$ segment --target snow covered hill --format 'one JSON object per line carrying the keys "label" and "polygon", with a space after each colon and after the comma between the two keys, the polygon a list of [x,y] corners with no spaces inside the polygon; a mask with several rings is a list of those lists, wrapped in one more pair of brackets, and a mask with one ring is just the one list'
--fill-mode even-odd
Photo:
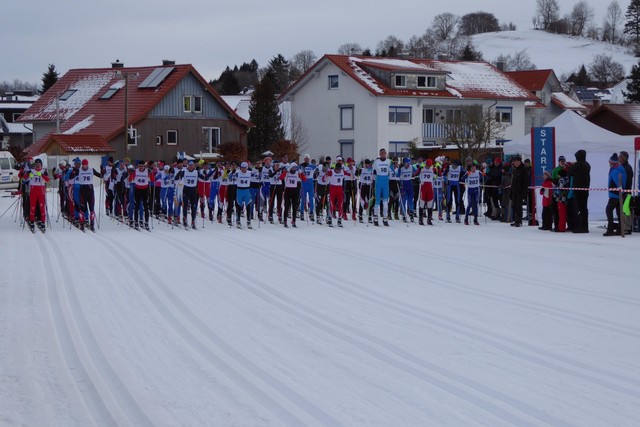
{"label": "snow covered hill", "polygon": [[604,54],[611,55],[614,60],[622,64],[628,74],[632,65],[638,64],[638,59],[628,52],[626,48],[584,38],[553,34],[538,30],[522,30],[479,34],[472,37],[474,44],[478,50],[482,52],[484,59],[491,62],[495,60],[500,54],[511,55],[524,49],[538,69],[554,69],[559,78],[564,73],[569,74],[578,70],[582,64],[588,67],[596,54]]}
{"label": "snow covered hill", "polygon": [[[131,230],[103,216],[97,234],[65,228],[52,207],[53,226],[45,235],[20,229],[9,211],[0,221],[0,426],[87,426],[92,425],[189,426],[637,426],[640,414],[640,293],[637,270],[640,236],[605,239],[597,229],[586,235],[552,233],[481,220],[480,227],[441,223],[429,228],[392,222],[390,228],[376,228],[348,222],[342,230],[303,224],[296,230],[266,224],[252,231],[208,223],[197,231],[172,228],[157,222],[151,232]],[[0,197],[0,214],[14,200]]]}

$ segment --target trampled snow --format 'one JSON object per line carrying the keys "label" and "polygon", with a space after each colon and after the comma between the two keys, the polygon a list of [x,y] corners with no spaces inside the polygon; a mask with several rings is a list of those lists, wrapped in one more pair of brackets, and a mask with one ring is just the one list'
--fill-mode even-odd
{"label": "trampled snow", "polygon": [[133,231],[103,215],[96,234],[62,227],[50,192],[52,228],[45,234],[20,229],[10,205],[15,199],[0,197],[2,243],[0,247],[0,425],[97,425],[340,426],[636,426],[640,417],[640,294],[637,266],[640,238],[635,234],[626,238],[605,238],[593,223],[590,235],[541,232],[535,227],[516,228],[482,219],[479,227],[442,223],[427,227],[393,221],[388,229],[347,222],[343,229],[299,223],[297,230],[264,223],[253,231],[207,222],[196,231],[177,229],[155,222],[152,232]]}

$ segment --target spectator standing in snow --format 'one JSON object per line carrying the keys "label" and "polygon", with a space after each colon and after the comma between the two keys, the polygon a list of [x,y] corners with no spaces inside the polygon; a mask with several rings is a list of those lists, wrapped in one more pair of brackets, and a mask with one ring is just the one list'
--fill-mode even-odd
{"label": "spectator standing in snow", "polygon": [[[626,181],[626,173],[624,167],[620,165],[617,153],[614,153],[609,160],[610,169],[608,177],[609,199],[606,208],[606,213],[608,222],[607,229],[603,236],[611,236],[615,235],[613,213],[616,212],[620,223],[621,223],[620,196],[619,190],[624,188]],[[622,232],[622,227],[619,227],[617,231]]]}
{"label": "spectator standing in snow", "polygon": [[514,220],[511,226],[518,227],[522,227],[523,211],[522,205],[526,197],[528,181],[524,164],[523,164],[520,156],[515,156],[512,160],[513,168],[512,166],[511,192],[513,204]]}
{"label": "spectator standing in snow", "polygon": [[[572,190],[574,207],[570,210],[573,217],[573,233],[588,233],[588,204],[589,190]],[[590,174],[591,166],[586,160],[586,150],[578,150],[575,154],[576,162],[570,167],[568,173],[570,188],[590,188]]]}

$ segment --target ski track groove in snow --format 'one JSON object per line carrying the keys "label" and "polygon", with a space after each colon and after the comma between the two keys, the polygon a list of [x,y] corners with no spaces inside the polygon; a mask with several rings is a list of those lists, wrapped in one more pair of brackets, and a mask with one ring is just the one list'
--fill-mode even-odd
{"label": "ski track groove in snow", "polygon": [[130,425],[153,426],[152,422],[141,409],[125,385],[111,366],[100,348],[88,323],[74,289],[76,285],[74,275],[67,275],[63,272],[73,271],[64,257],[57,254],[62,253],[52,237],[48,235],[43,237],[43,245],[38,245],[44,263],[49,271],[53,272],[53,277],[46,274],[46,283],[49,303],[60,349],[66,362],[68,371],[75,383],[91,416],[97,425]]}
{"label": "ski track groove in snow", "polygon": [[[372,289],[364,288],[360,291],[349,288],[341,282],[330,277],[324,277],[323,282],[346,294],[368,301],[386,308],[392,308],[399,312],[422,321],[429,326],[436,326],[489,345],[510,354],[562,374],[571,375],[579,379],[588,381],[605,388],[621,393],[636,396],[640,394],[640,381],[592,366],[537,348],[532,345],[469,325],[446,316],[441,313],[428,312],[427,308],[414,306],[394,300],[391,296],[376,294]],[[287,260],[262,251],[257,251],[257,255],[294,269],[306,268],[307,272],[316,267],[299,259],[294,263]],[[251,246],[227,237],[217,236],[217,238],[247,249],[254,250]],[[612,378],[638,388],[631,389],[612,382],[607,379],[596,378],[594,372],[607,378]],[[578,371],[576,367],[583,369],[587,373]],[[544,357],[555,361],[544,360]],[[441,320],[446,320],[449,324],[445,323]],[[526,350],[521,351],[517,347]]]}
{"label": "ski track groove in snow", "polygon": [[[192,312],[172,290],[151,270],[146,271],[152,283],[157,286],[169,303],[163,302],[147,283],[146,279],[138,273],[132,261],[138,259],[135,254],[124,247],[120,247],[110,238],[100,235],[97,240],[101,240],[112,256],[120,261],[127,269],[134,282],[138,286],[167,322],[183,339],[190,346],[207,360],[212,361],[213,366],[248,394],[263,407],[287,425],[296,426],[309,425],[310,421],[307,416],[304,420],[287,408],[290,403],[303,411],[318,425],[327,426],[342,426],[340,422],[254,363],[237,351]],[[210,346],[190,331],[195,330],[212,344]],[[284,398],[287,402],[278,401],[272,394],[271,389]],[[178,313],[186,319],[187,324],[178,318]],[[260,387],[256,383],[256,378],[265,385]],[[223,354],[219,354],[210,347],[214,346]],[[127,257],[120,255],[119,251],[126,253]],[[236,369],[233,365],[240,365],[240,369]],[[240,370],[248,372],[243,374]]]}
{"label": "ski track groove in snow", "polygon": [[569,422],[557,418],[500,391],[414,356],[398,346],[356,328],[330,318],[266,285],[260,278],[253,276],[250,280],[246,279],[247,273],[227,265],[218,264],[215,268],[209,265],[209,260],[190,246],[179,241],[169,240],[154,233],[154,238],[162,240],[171,245],[180,247],[186,252],[190,252],[194,258],[202,260],[203,267],[226,276],[259,298],[285,312],[298,318],[311,326],[363,351],[372,357],[425,382],[472,404],[493,416],[513,425],[524,426],[534,426],[541,422],[555,426],[575,426]]}
{"label": "ski track groove in snow", "polygon": [[[455,290],[461,293],[472,295],[495,302],[502,302],[510,305],[517,306],[535,313],[543,313],[560,318],[573,321],[581,325],[587,324],[610,332],[614,332],[636,338],[640,338],[640,329],[580,313],[573,313],[566,309],[562,310],[539,303],[534,303],[512,296],[505,296],[495,292],[484,290],[474,290],[463,284],[453,281],[449,278],[438,275],[436,271],[429,271],[430,278],[436,279],[431,284],[450,290]],[[342,253],[349,257],[355,258],[378,267],[382,265],[381,261],[336,247],[330,247],[321,243],[294,239],[290,239],[297,243],[309,246],[315,249],[322,247],[330,251]],[[398,267],[387,263],[384,268],[424,281],[424,273],[407,266]],[[491,269],[478,266],[488,272],[494,273]],[[443,261],[447,260],[443,256]]]}

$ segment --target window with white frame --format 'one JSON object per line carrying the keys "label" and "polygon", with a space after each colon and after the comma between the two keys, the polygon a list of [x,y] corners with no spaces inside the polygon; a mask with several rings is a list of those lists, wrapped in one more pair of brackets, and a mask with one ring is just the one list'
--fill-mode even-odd
{"label": "window with white frame", "polygon": [[406,75],[395,75],[394,79],[395,83],[395,87],[400,88],[402,88],[406,87],[406,79],[407,81]]}
{"label": "window with white frame", "polygon": [[166,135],[166,140],[167,145],[177,145],[178,143],[178,131],[176,130],[167,130]]}
{"label": "window with white frame", "polygon": [[412,107],[394,106],[389,106],[389,123],[396,124],[411,124]]}
{"label": "window with white frame", "polygon": [[436,88],[437,84],[436,77],[432,76],[418,76],[417,79],[417,87],[420,88]]}
{"label": "window with white frame", "polygon": [[340,105],[340,130],[354,130],[354,105]]}
{"label": "window with white frame", "polygon": [[339,88],[339,76],[337,75],[329,75],[328,78],[328,89],[333,90],[335,90]]}
{"label": "window with white frame", "polygon": [[210,153],[214,152],[220,144],[220,127],[202,127],[203,135],[203,149]]}
{"label": "window with white frame", "polygon": [[187,96],[183,96],[183,110],[185,113],[189,113],[192,112],[192,97],[189,95],[185,95]]}
{"label": "window with white frame", "polygon": [[203,105],[202,100],[203,102],[203,97],[201,96],[194,96],[193,99],[193,112],[196,113],[202,113],[203,111]]}
{"label": "window with white frame", "polygon": [[161,135],[157,135],[155,139],[156,143],[157,147],[158,146],[162,145],[162,137]]}
{"label": "window with white frame", "polygon": [[13,113],[12,115],[12,119],[15,123],[16,121],[19,117],[20,117],[21,113]]}
{"label": "window with white frame", "polygon": [[434,109],[427,108],[423,108],[423,115],[422,122],[425,123],[435,123],[435,120]]}
{"label": "window with white frame", "polygon": [[340,156],[345,160],[350,157],[350,158],[354,158],[354,140],[341,140],[339,141],[340,147]]}
{"label": "window with white frame", "polygon": [[512,124],[512,108],[510,107],[496,107],[495,114],[495,118],[496,122],[503,124]]}

